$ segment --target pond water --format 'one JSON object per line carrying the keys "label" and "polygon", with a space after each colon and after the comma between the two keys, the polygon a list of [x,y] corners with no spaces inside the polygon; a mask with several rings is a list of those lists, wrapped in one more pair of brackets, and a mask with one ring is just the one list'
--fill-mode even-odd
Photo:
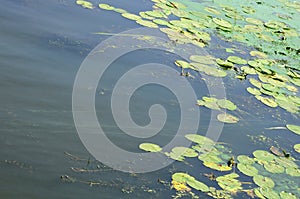
{"label": "pond water", "polygon": [[[179,171],[189,172],[205,183],[215,186],[211,181],[198,173],[210,173],[209,169],[192,160],[187,164],[176,162],[160,170],[144,174],[129,174],[114,170],[96,161],[81,142],[74,124],[72,112],[72,98],[73,84],[80,65],[90,51],[110,36],[92,34],[96,32],[117,33],[141,26],[113,12],[109,12],[98,9],[88,10],[76,5],[75,1],[57,0],[50,1],[38,0],[6,0],[1,2],[0,13],[0,84],[1,90],[0,105],[0,188],[0,198],[165,198],[169,198],[176,193],[157,180],[159,179],[170,182],[172,173]],[[117,145],[129,151],[140,152],[138,145],[143,142],[153,142],[162,146],[170,141],[177,130],[180,119],[180,109],[175,95],[167,89],[156,85],[145,86],[136,92],[130,105],[133,120],[141,126],[149,123],[148,109],[153,104],[162,104],[167,110],[168,118],[163,130],[158,135],[145,140],[132,138],[123,134],[113,121],[109,105],[113,87],[122,73],[139,64],[150,62],[156,62],[172,66],[180,75],[180,69],[173,63],[176,56],[162,52],[141,50],[126,55],[115,62],[98,86],[96,94],[96,112],[109,138]],[[223,79],[227,97],[240,108],[235,114],[241,119],[238,124],[226,124],[218,141],[228,143],[234,155],[244,154],[249,155],[256,149],[268,150],[270,146],[280,143],[280,147],[288,150],[292,156],[299,159],[299,154],[292,150],[292,146],[300,141],[298,136],[285,130],[269,130],[265,128],[283,126],[288,123],[299,124],[299,117],[280,109],[272,109],[259,102],[245,90],[251,83],[229,77]],[[113,4],[134,13],[151,9],[153,4],[148,0],[129,2],[118,0]],[[195,78],[189,80],[195,90],[198,99],[209,94],[205,82],[197,72],[190,72]],[[211,109],[200,108],[201,117],[199,131],[204,136],[211,117]],[[76,172],[71,168],[102,169],[96,172]],[[222,41],[216,36],[213,40],[214,44],[222,46],[231,45]],[[241,49],[248,51],[252,49],[236,43]],[[248,196],[238,194],[237,198]],[[218,53],[217,48],[210,53]],[[90,182],[100,183],[91,186]],[[200,196],[209,197],[200,192]]]}

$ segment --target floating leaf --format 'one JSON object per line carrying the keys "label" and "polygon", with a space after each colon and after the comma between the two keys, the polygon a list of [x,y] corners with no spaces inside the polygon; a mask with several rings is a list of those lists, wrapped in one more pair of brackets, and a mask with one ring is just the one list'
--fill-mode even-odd
{"label": "floating leaf", "polygon": [[198,155],[198,154],[195,150],[185,147],[174,147],[172,150],[173,153],[180,154],[185,157],[197,157]]}
{"label": "floating leaf", "polygon": [[99,4],[99,8],[106,10],[114,10],[115,8],[113,6],[106,4]]}
{"label": "floating leaf", "polygon": [[139,148],[145,151],[152,152],[158,152],[162,150],[161,147],[155,144],[151,143],[143,143],[139,145]]}
{"label": "floating leaf", "polygon": [[213,22],[222,27],[228,28],[228,29],[232,28],[232,26],[230,22],[220,18],[213,18]]}
{"label": "floating leaf", "polygon": [[208,144],[213,145],[214,143],[214,141],[204,136],[196,134],[186,134],[185,137],[189,140],[196,143],[201,144]]}
{"label": "floating leaf", "polygon": [[191,61],[197,62],[203,64],[207,64],[211,65],[209,64],[214,64],[213,59],[215,59],[211,56],[207,56],[195,55],[191,55],[190,58]]}
{"label": "floating leaf", "polygon": [[247,61],[244,59],[237,56],[230,56],[226,59],[229,61],[236,64],[247,64]]}
{"label": "floating leaf", "polygon": [[140,19],[135,22],[143,26],[153,28],[158,28],[158,25],[151,21],[143,20],[144,19]]}
{"label": "floating leaf", "polygon": [[137,15],[129,13],[122,13],[121,15],[126,18],[132,20],[136,21],[137,20],[141,20],[141,17]]}
{"label": "floating leaf", "polygon": [[290,167],[286,168],[286,173],[291,176],[294,176],[299,177],[300,175],[300,169],[298,168],[293,167]]}
{"label": "floating leaf", "polygon": [[249,87],[246,89],[250,94],[255,95],[261,95],[261,93],[258,89],[250,87]]}
{"label": "floating leaf", "polygon": [[246,164],[250,165],[254,163],[256,161],[254,159],[249,157],[245,155],[239,155],[237,158],[237,161],[238,159],[239,163]]}
{"label": "floating leaf", "polygon": [[196,69],[194,70],[198,71],[203,72],[208,75],[218,77],[224,77],[228,74],[224,71],[222,70],[220,70],[212,66],[205,65],[200,63],[199,63],[194,62],[190,64]]}
{"label": "floating leaf", "polygon": [[253,68],[251,68],[247,66],[242,66],[241,69],[244,73],[251,75],[255,75],[256,74],[256,70]]}
{"label": "floating leaf", "polygon": [[262,83],[257,80],[253,78],[250,78],[249,81],[252,85],[258,88],[261,88],[262,87]]}
{"label": "floating leaf", "polygon": [[258,170],[254,167],[248,164],[239,163],[237,166],[238,169],[243,173],[248,176],[256,176],[258,174]]}
{"label": "floating leaf", "polygon": [[277,164],[273,161],[271,162],[265,162],[264,164],[264,168],[271,173],[282,173],[284,172],[284,168],[281,166]]}
{"label": "floating leaf", "polygon": [[93,9],[93,4],[90,2],[83,0],[77,0],[76,3],[76,4],[80,5],[85,8],[92,9]]}
{"label": "floating leaf", "polygon": [[203,192],[207,192],[209,191],[209,187],[205,184],[195,179],[193,180],[188,180],[187,183],[189,186],[195,189]]}
{"label": "floating leaf", "polygon": [[254,183],[259,186],[261,187],[272,188],[276,185],[275,184],[274,181],[270,178],[259,175],[255,175],[253,178]]}
{"label": "floating leaf", "polygon": [[274,108],[275,107],[279,106],[278,105],[273,99],[265,97],[261,97],[260,100],[262,102],[266,105]]}
{"label": "floating leaf", "polygon": [[235,173],[232,173],[227,175],[217,177],[216,180],[218,183],[218,184],[223,190],[228,191],[232,193],[236,193],[237,191],[242,190],[241,184],[242,185],[240,181],[234,178],[240,177],[239,176],[239,175]]}
{"label": "floating leaf", "polygon": [[283,191],[279,193],[281,194],[280,195],[281,199],[297,199],[297,198],[294,194]]}
{"label": "floating leaf", "polygon": [[252,18],[246,18],[245,20],[249,23],[251,23],[257,25],[263,25],[263,22],[260,20]]}
{"label": "floating leaf", "polygon": [[253,154],[257,159],[267,161],[271,161],[275,159],[276,157],[272,154],[266,151],[262,150],[257,150],[253,152]]}
{"label": "floating leaf", "polygon": [[172,176],[172,179],[175,181],[182,183],[187,183],[187,181],[191,180],[195,180],[194,177],[193,177],[186,173],[178,172],[176,174],[175,172]]}
{"label": "floating leaf", "polygon": [[210,153],[207,153],[199,155],[198,159],[204,162],[208,162],[219,163],[223,162],[221,161],[223,160],[216,155]]}
{"label": "floating leaf", "polygon": [[299,153],[300,153],[300,144],[295,144],[294,147],[295,151]]}
{"label": "floating leaf", "polygon": [[175,63],[176,65],[182,68],[186,69],[187,68],[191,68],[190,64],[188,62],[181,60],[176,60]]}
{"label": "floating leaf", "polygon": [[269,188],[263,187],[262,188],[261,186],[260,191],[262,194],[264,196],[269,199],[280,199],[279,195],[273,190]]}
{"label": "floating leaf", "polygon": [[216,58],[216,63],[221,66],[227,68],[231,68],[235,65],[233,63],[226,60],[226,61],[223,60],[218,58],[217,60]]}
{"label": "floating leaf", "polygon": [[174,180],[172,180],[172,188],[173,188],[178,191],[181,192],[188,192],[192,190],[184,183],[178,182]]}
{"label": "floating leaf", "polygon": [[230,110],[236,110],[237,107],[236,106],[234,103],[226,99],[220,99],[222,100],[218,100],[217,103],[221,108],[224,108]]}
{"label": "floating leaf", "polygon": [[236,123],[240,120],[238,118],[230,114],[224,113],[220,113],[222,114],[218,114],[217,117],[218,120],[225,123]]}
{"label": "floating leaf", "polygon": [[261,58],[267,58],[267,55],[265,53],[258,51],[251,51],[250,54],[251,56],[255,56]]}
{"label": "floating leaf", "polygon": [[300,135],[300,126],[296,125],[288,124],[285,126],[291,131],[299,135]]}
{"label": "floating leaf", "polygon": [[209,168],[220,171],[229,171],[233,168],[226,165],[220,164],[213,162],[203,162],[203,165]]}

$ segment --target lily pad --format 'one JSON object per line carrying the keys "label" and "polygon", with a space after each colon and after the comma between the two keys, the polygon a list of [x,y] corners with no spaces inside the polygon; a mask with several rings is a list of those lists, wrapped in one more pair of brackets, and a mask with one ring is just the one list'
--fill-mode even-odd
{"label": "lily pad", "polygon": [[115,8],[113,6],[106,4],[99,4],[99,8],[106,10],[114,10]]}
{"label": "lily pad", "polygon": [[267,151],[261,150],[257,150],[253,152],[253,154],[257,159],[267,161],[271,161],[275,159],[277,157]]}
{"label": "lily pad", "polygon": [[237,159],[239,162],[240,163],[250,165],[254,163],[256,161],[254,159],[249,157],[245,155],[239,155],[237,158]]}
{"label": "lily pad", "polygon": [[198,154],[195,150],[185,147],[174,147],[172,150],[173,153],[180,154],[185,157],[197,157],[198,155]]}
{"label": "lily pad", "polygon": [[259,175],[255,175],[253,178],[254,183],[259,186],[261,187],[272,188],[276,185],[275,184],[274,181],[270,178]]}
{"label": "lily pad", "polygon": [[287,168],[286,169],[286,173],[291,176],[299,177],[300,175],[300,169],[298,168],[293,167],[289,167]]}
{"label": "lily pad", "polygon": [[228,28],[228,29],[232,28],[232,24],[230,22],[220,18],[213,18],[213,22],[218,25],[222,27]]}
{"label": "lily pad", "polygon": [[188,180],[187,183],[189,186],[195,189],[203,192],[207,192],[209,191],[209,187],[205,184],[204,183],[199,181],[195,179],[193,180]]}
{"label": "lily pad", "polygon": [[226,60],[226,61],[223,60],[218,58],[217,60],[216,58],[216,63],[221,66],[227,68],[231,68],[235,65],[233,63]]}
{"label": "lily pad", "polygon": [[141,19],[140,19],[135,22],[143,26],[151,28],[158,28],[158,25],[155,23],[154,22]]}
{"label": "lily pad", "polygon": [[214,141],[209,138],[206,137],[201,135],[195,134],[186,134],[185,137],[189,140],[193,142],[197,143],[201,145],[204,144],[208,144],[213,145],[214,143]]}
{"label": "lily pad", "polygon": [[220,113],[222,114],[218,114],[217,117],[218,120],[225,123],[237,123],[239,120],[237,117],[227,113]]}
{"label": "lily pad", "polygon": [[274,108],[278,106],[278,105],[275,101],[274,99],[269,98],[265,97],[261,97],[260,100],[261,102],[270,107],[273,107]]}
{"label": "lily pad", "polygon": [[226,59],[229,61],[236,64],[247,64],[247,61],[244,59],[237,56],[230,56]]}
{"label": "lily pad", "polygon": [[129,13],[122,13],[121,15],[126,18],[132,20],[136,21],[137,20],[141,20],[141,17],[137,15]]}
{"label": "lily pad", "polygon": [[300,144],[295,144],[294,146],[294,150],[299,153],[300,153]]}
{"label": "lily pad", "polygon": [[203,165],[209,168],[220,171],[229,171],[233,168],[231,167],[230,167],[224,164],[220,164],[213,162],[203,162]]}
{"label": "lily pad", "polygon": [[238,169],[244,174],[248,176],[256,176],[258,174],[258,170],[254,167],[248,164],[239,163],[237,166]]}
{"label": "lily pad", "polygon": [[83,0],[77,0],[76,3],[76,4],[80,5],[84,8],[93,9],[93,4],[91,2]]}
{"label": "lily pad", "polygon": [[237,106],[232,102],[226,99],[220,99],[222,100],[218,100],[217,103],[220,107],[225,109],[232,110],[236,110],[237,108]]}
{"label": "lily pad", "polygon": [[294,194],[283,191],[281,192],[279,193],[281,194],[279,194],[281,198],[282,199],[297,199],[297,198]]}
{"label": "lily pad", "polygon": [[241,69],[244,73],[251,75],[255,75],[256,74],[256,70],[253,68],[251,68],[247,66],[242,66]]}
{"label": "lily pad", "polygon": [[255,95],[261,95],[261,93],[258,89],[250,87],[246,87],[248,88],[246,89],[250,94]]}
{"label": "lily pad", "polygon": [[271,162],[266,162],[264,163],[264,167],[268,172],[273,173],[283,173],[285,171],[284,167],[283,167],[278,164],[277,164],[273,161]]}
{"label": "lily pad", "polygon": [[191,68],[190,64],[188,62],[181,60],[176,60],[175,63],[176,65],[184,69],[189,68]]}
{"label": "lily pad", "polygon": [[273,190],[269,188],[263,187],[262,188],[261,186],[260,191],[262,194],[264,196],[269,199],[280,199],[279,195]]}
{"label": "lily pad", "polygon": [[158,152],[162,150],[162,148],[156,144],[150,143],[143,143],[139,145],[139,148],[145,151],[152,152]]}
{"label": "lily pad", "polygon": [[300,126],[296,125],[288,124],[285,126],[291,131],[299,135],[300,135]]}
{"label": "lily pad", "polygon": [[195,178],[186,173],[178,172],[176,174],[175,172],[172,176],[172,179],[178,182],[183,183],[187,183],[187,181],[194,180],[195,180]]}

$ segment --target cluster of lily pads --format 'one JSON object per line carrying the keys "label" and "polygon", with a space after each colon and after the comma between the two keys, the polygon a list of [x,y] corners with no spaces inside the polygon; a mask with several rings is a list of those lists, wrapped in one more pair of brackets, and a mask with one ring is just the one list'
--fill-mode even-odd
{"label": "cluster of lily pads", "polygon": [[[140,144],[139,148],[145,151],[162,153],[171,158],[177,161],[185,161],[185,158],[197,158],[201,161],[203,165],[215,171],[220,175],[214,179],[220,188],[210,187],[203,182],[198,180],[193,176],[187,173],[181,172],[177,172],[173,174],[171,183],[173,188],[179,192],[187,192],[200,191],[214,198],[232,198],[232,195],[241,192],[245,192],[250,196],[261,198],[277,199],[295,199],[300,196],[298,185],[300,174],[300,170],[294,159],[285,155],[281,150],[275,147],[271,147],[271,152],[263,150],[257,150],[253,152],[253,157],[242,155],[237,156],[237,163],[230,153],[230,149],[223,144],[213,142],[210,138],[196,134],[188,134],[184,136],[194,144],[189,148],[185,147],[174,147],[171,152],[163,152],[161,147],[152,143],[144,143]],[[242,182],[238,179],[243,175],[243,179],[247,178],[248,182]],[[232,172],[233,168],[239,170]],[[281,179],[285,179],[284,183]],[[298,125],[298,130],[300,129]]]}
{"label": "cluster of lily pads", "polygon": [[[134,21],[138,24],[146,27],[157,28],[168,36],[170,40],[179,44],[192,44],[202,48],[210,48],[216,34],[219,39],[228,42],[239,42],[248,46],[251,50],[247,53],[235,47],[231,48],[224,48],[224,53],[220,57],[197,55],[190,55],[189,60],[175,60],[175,64],[182,70],[194,70],[214,77],[223,78],[232,74],[237,78],[245,81],[249,81],[250,85],[246,90],[260,102],[271,108],[279,107],[299,117],[300,111],[300,99],[298,89],[300,85],[300,23],[300,3],[286,0],[260,1],[235,0],[228,2],[219,0],[198,2],[187,0],[153,0],[153,10],[131,13],[121,8],[117,8],[111,5],[101,3],[97,6],[103,10],[113,11],[130,20]],[[167,152],[163,152],[161,147],[152,143],[143,143],[138,147],[145,151],[162,153],[177,161],[184,161],[188,158],[198,158],[207,167],[218,172],[230,172],[234,166],[239,170],[235,173],[220,174],[216,179],[219,188],[210,187],[189,174],[180,172],[172,174],[172,185],[175,190],[183,192],[201,191],[214,198],[232,198],[232,194],[239,192],[245,192],[249,195],[261,198],[289,198],[293,199],[300,197],[297,181],[300,171],[298,166],[293,158],[282,156],[280,151],[274,154],[267,151],[257,150],[253,152],[253,156],[239,155],[236,163],[228,164],[228,160],[233,159],[225,146],[214,142],[208,138],[194,134],[187,134],[186,138],[195,143],[190,148],[178,146]],[[226,99],[219,99],[209,96],[197,101],[197,105],[216,110],[233,111],[237,109],[234,103]],[[220,121],[226,123],[235,123],[240,120],[236,116],[226,113],[221,113],[216,117]],[[79,0],[75,2],[85,8],[91,9],[96,7],[91,2]],[[285,127],[300,136],[300,126],[289,124]],[[249,180],[250,185],[246,189],[244,183],[239,180],[241,174]],[[300,143],[294,145],[294,150],[300,153]],[[287,179],[289,183],[280,181]]]}

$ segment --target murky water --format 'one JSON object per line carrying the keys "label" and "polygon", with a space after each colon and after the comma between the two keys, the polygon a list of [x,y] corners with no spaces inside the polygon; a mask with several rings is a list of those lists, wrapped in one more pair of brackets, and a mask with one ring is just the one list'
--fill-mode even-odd
{"label": "murky water", "polygon": [[[176,163],[164,169],[148,174],[131,175],[112,170],[97,162],[88,163],[89,158],[93,160],[81,142],[75,128],[72,115],[72,89],[77,70],[85,57],[97,44],[109,36],[91,34],[95,32],[106,32],[115,33],[139,26],[133,22],[125,19],[117,14],[96,9],[92,10],[83,9],[71,1],[14,0],[1,2],[0,11],[0,84],[1,89],[0,102],[0,198],[168,198],[174,193],[157,182],[158,177],[164,180],[170,180],[170,171],[175,168],[181,169],[185,167]],[[289,146],[295,143],[295,136],[291,134],[283,137],[280,130],[276,131],[265,131],[265,127],[280,126],[288,120],[291,124],[298,119],[279,111],[271,111],[263,105],[256,107],[254,98],[249,96],[245,90],[247,83],[234,79],[227,78],[224,83],[230,98],[242,109],[238,113],[242,121],[236,125],[225,125],[220,141],[230,143],[235,154],[251,153],[255,148],[263,148],[264,144],[254,145],[247,135],[257,135],[263,132],[274,140],[282,141],[282,146]],[[118,145],[128,150],[138,151],[138,145],[141,141],[124,136],[111,120],[107,103],[111,94],[115,76],[124,70],[124,62],[129,67],[139,64],[140,60],[155,60],[172,65],[172,59],[168,60],[168,55],[142,52],[131,53],[125,58],[117,62],[99,87],[96,97],[96,110],[111,138]],[[149,105],[156,103],[162,103],[168,111],[169,118],[165,127],[159,135],[151,139],[162,144],[169,142],[178,126],[180,110],[175,95],[160,87],[150,86],[142,89],[132,100],[133,119],[138,123],[146,125],[149,120],[147,113]],[[115,3],[133,12],[144,10],[152,6],[151,1],[136,1],[131,3],[120,1]],[[204,83],[197,74],[193,74],[197,77],[191,81],[199,97],[207,93]],[[200,131],[206,132],[210,117],[210,110],[201,109]],[[71,167],[94,169],[98,166],[104,170],[100,172],[80,173],[72,172]],[[60,179],[65,175],[71,176],[78,181],[71,184]],[[189,167],[190,173],[206,172],[205,168]],[[86,160],[73,159],[64,152],[73,154]],[[89,186],[90,181],[99,182],[94,186]]]}

